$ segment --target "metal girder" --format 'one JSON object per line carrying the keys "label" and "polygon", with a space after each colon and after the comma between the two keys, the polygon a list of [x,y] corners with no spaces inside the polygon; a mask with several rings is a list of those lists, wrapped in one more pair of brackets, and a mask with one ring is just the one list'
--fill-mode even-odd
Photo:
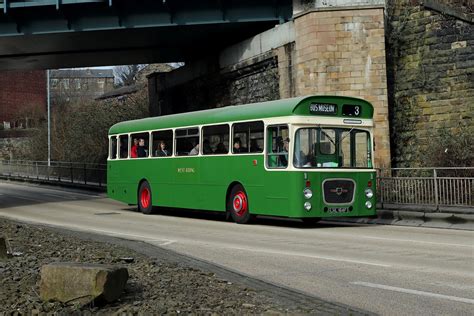
{"label": "metal girder", "polygon": [[[5,36],[54,33],[77,31],[87,31],[145,27],[157,27],[173,25],[195,25],[199,24],[262,21],[271,21],[282,22],[288,20],[292,14],[292,0],[262,0],[258,1],[242,0],[230,0],[226,1],[210,0],[191,1],[187,0],[134,1],[90,0],[42,0],[23,2],[12,0],[4,0],[3,4],[4,14],[0,16],[0,36]],[[21,25],[14,26],[19,20]]]}
{"label": "metal girder", "polygon": [[[123,64],[125,58],[119,55],[133,56],[129,63],[140,62],[180,61],[191,58],[193,54],[209,54],[214,49],[231,44],[252,36],[281,22],[290,19],[292,15],[292,0],[143,0],[139,1],[125,0],[44,0],[21,2],[9,0],[0,4],[4,6],[0,13],[0,69],[61,67],[66,66],[98,64],[110,64],[117,60]],[[108,53],[116,59],[107,59]],[[94,55],[101,56],[94,61]],[[140,53],[145,56],[140,60]]]}

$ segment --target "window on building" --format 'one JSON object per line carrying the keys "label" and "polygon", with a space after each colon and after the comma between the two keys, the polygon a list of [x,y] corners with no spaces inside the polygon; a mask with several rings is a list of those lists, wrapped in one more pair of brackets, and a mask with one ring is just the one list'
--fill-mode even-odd
{"label": "window on building", "polygon": [[178,156],[197,155],[199,152],[199,128],[195,127],[195,128],[182,129],[178,129],[175,131],[176,147],[176,155]]}
{"label": "window on building", "polygon": [[290,143],[288,127],[287,125],[277,125],[273,126],[269,126],[267,130],[267,168],[286,168],[288,165],[288,155]]}
{"label": "window on building", "polygon": [[81,80],[79,79],[74,79],[74,85],[75,89],[80,90],[81,88]]}
{"label": "window on building", "polygon": [[152,157],[163,157],[172,156],[173,150],[173,130],[166,130],[164,131],[157,131],[152,133]]}
{"label": "window on building", "polygon": [[217,125],[213,126],[209,126],[203,127],[203,146],[202,151],[204,155],[219,154],[227,154],[229,151],[229,125]]}
{"label": "window on building", "polygon": [[263,152],[264,145],[264,141],[263,137],[264,133],[264,125],[262,121],[257,121],[254,122],[237,123],[233,125],[233,147],[232,151],[234,154],[251,153],[259,153]]}

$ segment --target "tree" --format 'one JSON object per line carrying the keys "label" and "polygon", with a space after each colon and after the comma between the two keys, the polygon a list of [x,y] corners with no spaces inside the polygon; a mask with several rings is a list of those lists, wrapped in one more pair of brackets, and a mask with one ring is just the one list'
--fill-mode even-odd
{"label": "tree", "polygon": [[113,70],[114,71],[114,75],[118,86],[127,86],[135,84],[137,80],[137,76],[140,71],[147,66],[145,65],[147,64],[134,64],[136,65],[131,65],[115,66]]}

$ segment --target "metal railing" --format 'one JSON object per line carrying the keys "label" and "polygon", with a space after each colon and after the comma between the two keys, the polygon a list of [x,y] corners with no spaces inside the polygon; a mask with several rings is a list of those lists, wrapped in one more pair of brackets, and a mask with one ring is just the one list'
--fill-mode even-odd
{"label": "metal railing", "polygon": [[22,161],[6,160],[0,162],[0,176],[9,179],[17,179],[44,182],[56,183],[79,186],[96,187],[101,188],[106,186],[106,164],[79,163],[69,162],[51,162],[49,167],[47,161]]}
{"label": "metal railing", "polygon": [[[474,166],[464,168],[401,168],[379,169],[377,177],[377,199],[382,208],[405,208],[416,211],[440,212],[444,211],[474,214]],[[19,179],[63,184],[79,186],[96,187],[101,188],[106,187],[106,175],[107,169],[105,164],[97,164],[62,162],[52,162],[50,167],[45,161],[17,161],[8,160],[0,162],[0,177],[11,179]]]}
{"label": "metal railing", "polygon": [[402,168],[382,169],[378,170],[378,175],[377,179],[378,183],[378,200],[382,207],[386,207],[390,205],[398,206],[403,205],[412,207],[415,206],[426,211],[440,211],[447,210],[451,211],[455,208],[463,212],[474,213],[474,167],[466,167],[464,168]]}

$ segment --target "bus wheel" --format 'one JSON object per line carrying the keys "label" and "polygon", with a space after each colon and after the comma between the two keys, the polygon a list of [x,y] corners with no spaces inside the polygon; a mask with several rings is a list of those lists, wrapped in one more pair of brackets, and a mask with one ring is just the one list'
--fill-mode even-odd
{"label": "bus wheel", "polygon": [[232,190],[227,204],[229,213],[231,214],[232,218],[235,222],[240,224],[244,224],[248,223],[251,219],[251,214],[249,213],[248,198],[246,193],[244,189],[241,185],[235,185]]}
{"label": "bus wheel", "polygon": [[142,182],[138,191],[138,210],[144,214],[150,214],[153,212],[152,197],[151,189],[149,184],[147,181],[143,181],[145,182]]}

